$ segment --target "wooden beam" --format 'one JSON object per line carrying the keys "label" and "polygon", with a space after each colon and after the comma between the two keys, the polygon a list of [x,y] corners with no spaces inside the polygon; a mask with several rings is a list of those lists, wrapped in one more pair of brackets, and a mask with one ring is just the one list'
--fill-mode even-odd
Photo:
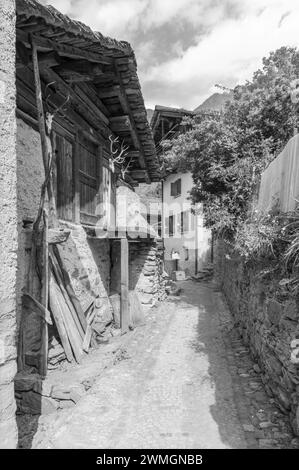
{"label": "wooden beam", "polygon": [[91,76],[92,78],[99,75],[103,75],[103,69],[102,65],[98,64],[94,64],[87,61],[81,60],[69,60],[61,63],[55,70],[55,71],[62,75],[76,72],[78,74]]}
{"label": "wooden beam", "polygon": [[[139,134],[136,125],[133,113],[132,112],[131,107],[126,94],[124,84],[123,86],[121,75],[118,69],[117,59],[115,62],[115,68],[119,83],[119,94],[118,94],[121,105],[123,109],[124,113],[128,114],[131,124],[130,129],[133,142],[136,149],[140,151],[139,156],[139,164],[142,169],[146,169],[147,166],[142,144],[140,140]],[[145,179],[147,183],[151,182],[147,170],[145,173]]]}
{"label": "wooden beam", "polygon": [[[45,50],[49,51],[52,50],[56,51],[59,55],[75,59],[84,59],[93,62],[97,63],[110,65],[113,63],[113,59],[108,57],[104,57],[101,55],[93,52],[89,52],[85,50],[72,46],[67,45],[60,42],[52,41],[52,40],[33,35],[34,41],[38,50]],[[30,45],[30,35],[23,31],[19,28],[17,28],[17,39],[21,41],[26,44]]]}
{"label": "wooden beam", "polygon": [[121,115],[123,116],[118,116],[110,117],[109,121],[110,123],[110,127],[113,132],[127,132],[131,130],[131,125],[129,117],[126,115]]}
{"label": "wooden beam", "polygon": [[76,134],[74,146],[73,172],[73,188],[74,192],[73,203],[73,214],[74,222],[77,224],[81,223],[80,222],[80,183],[79,176],[80,164],[79,141],[79,134],[77,130]]}
{"label": "wooden beam", "polygon": [[88,96],[90,100],[92,100],[95,105],[99,108],[106,117],[110,117],[110,113],[106,106],[104,105],[102,101],[98,95],[98,91],[94,84],[90,84],[86,85],[87,84],[80,84],[80,89]]}
{"label": "wooden beam", "polygon": [[129,326],[129,272],[128,268],[129,264],[129,253],[128,238],[122,238],[121,241],[121,288],[120,311],[120,322],[121,330],[122,334],[127,333]]}
{"label": "wooden beam", "polygon": [[[39,130],[41,142],[43,162],[44,166],[45,174],[48,172],[49,164],[51,161],[51,149],[48,143],[50,139],[47,139],[44,113],[43,109],[42,94],[38,61],[37,49],[33,41],[32,44],[32,51],[33,67],[35,86],[36,98],[36,102],[38,117]],[[56,209],[55,196],[54,194],[52,178],[50,177],[47,183],[47,187],[49,202],[49,224],[51,227],[57,225]]]}
{"label": "wooden beam", "polygon": [[119,88],[120,88],[117,84],[117,86],[110,87],[106,89],[99,89],[98,94],[101,99],[116,97],[118,97],[119,93]]}
{"label": "wooden beam", "polygon": [[[41,294],[41,303],[47,311],[49,300],[49,263],[48,240],[48,217],[47,212],[45,209],[43,212],[43,218],[44,224],[43,228],[42,251],[42,266],[41,287],[42,285]],[[41,376],[44,377],[47,375],[48,359],[48,327],[45,315],[45,320],[41,326],[42,330],[41,335],[40,357],[39,366],[39,371]]]}
{"label": "wooden beam", "polygon": [[147,175],[147,171],[143,169],[139,169],[138,171],[137,169],[135,170],[130,171],[130,174],[133,179],[140,180],[145,179]]}
{"label": "wooden beam", "polygon": [[[23,112],[31,114],[32,119],[32,125],[34,122],[34,117],[36,114],[36,105],[34,95],[34,91],[29,88],[28,83],[34,83],[34,76],[30,69],[24,68],[21,76],[17,75],[17,98],[18,104]],[[101,143],[94,132],[94,130],[89,123],[70,106],[67,111],[67,119],[72,122],[68,126],[72,126],[76,125],[84,132],[97,144]],[[48,103],[53,110],[61,106],[65,102],[67,93],[66,91],[58,93],[54,92],[49,88],[47,92],[48,99]],[[56,115],[53,124],[53,129],[56,127],[65,128],[66,123],[66,119],[63,119]],[[51,81],[47,72],[49,72],[43,68],[41,75],[49,81]],[[74,128],[69,128],[68,131],[72,138],[75,132],[76,132]],[[41,82],[41,86],[43,97],[45,97],[45,85]],[[20,79],[22,78],[26,79],[26,84]],[[24,92],[26,96],[23,96],[23,90]]]}
{"label": "wooden beam", "polygon": [[93,112],[101,118],[106,125],[110,124],[109,123],[109,120],[105,114],[99,108],[100,103],[98,102],[99,100],[95,99],[98,97],[94,97],[94,101],[91,100],[79,85],[75,85],[74,88],[75,93],[88,105]]}
{"label": "wooden beam", "polygon": [[17,56],[17,60],[20,59],[21,63],[24,65],[28,65],[30,60],[30,56],[28,51],[26,47],[24,46],[22,42],[18,41],[16,41],[16,48]]}
{"label": "wooden beam", "polygon": [[[109,133],[109,131],[102,119],[102,114],[98,113],[95,117],[95,115],[83,98],[78,95],[72,87],[68,84],[56,73],[50,69],[42,69],[42,75],[44,79],[50,82],[55,82],[54,84],[55,88],[59,90],[63,95],[69,95],[76,105],[82,108],[82,112],[91,123],[93,123],[94,127],[97,128],[103,132],[106,137]],[[80,126],[80,116],[77,115],[77,119],[76,123]],[[88,130],[92,133],[90,125]]]}
{"label": "wooden beam", "polygon": [[140,152],[139,150],[135,150],[133,151],[129,151],[127,152],[127,156],[128,160],[133,159],[139,159],[140,157]]}
{"label": "wooden beam", "polygon": [[60,63],[59,57],[57,53],[53,51],[54,52],[43,53],[39,53],[38,57],[39,61],[39,67],[40,69],[46,67],[51,67],[59,65]]}

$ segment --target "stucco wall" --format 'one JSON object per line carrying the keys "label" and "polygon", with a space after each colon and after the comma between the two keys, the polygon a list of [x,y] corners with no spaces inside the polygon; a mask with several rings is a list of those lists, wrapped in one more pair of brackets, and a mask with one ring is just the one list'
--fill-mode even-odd
{"label": "stucco wall", "polygon": [[17,119],[17,147],[18,169],[18,208],[21,215],[22,219],[33,219],[36,217],[40,199],[41,186],[44,180],[44,171],[40,139],[39,133],[33,129],[21,119]]}
{"label": "stucco wall", "polygon": [[[189,199],[189,192],[193,186],[193,182],[191,173],[176,173],[168,176],[163,185],[163,226],[165,253],[165,260],[171,259],[172,250],[177,251],[180,257],[178,264],[179,269],[184,270],[189,274],[194,274],[196,266],[196,256],[197,258],[197,266],[200,270],[209,259],[210,253],[210,231],[203,226],[203,217],[201,214],[197,215],[191,214],[191,203]],[[190,217],[189,222],[191,225],[191,218],[194,230],[181,234],[180,231],[180,215],[182,211],[190,211]],[[178,196],[171,196],[171,183],[174,182],[181,177],[181,194]],[[174,236],[169,237],[167,231],[168,224],[167,219],[172,213],[175,218],[175,229]]]}
{"label": "stucco wall", "polygon": [[0,448],[15,448],[17,443],[17,430],[15,418],[15,406],[13,378],[16,372],[16,294],[17,256],[18,233],[17,228],[18,217],[17,210],[17,162],[16,153],[15,84],[15,2],[11,0],[2,0],[0,4],[0,16],[1,20],[0,37],[0,104],[1,108],[0,117],[0,192],[1,196],[0,215],[1,222],[0,241],[0,382]]}
{"label": "stucco wall", "polygon": [[17,323],[19,324],[21,313],[21,297],[26,285],[30,255],[30,234],[31,228],[24,228],[24,221],[33,221],[36,217],[39,205],[40,198],[41,186],[44,180],[44,171],[39,133],[33,129],[21,119],[17,119],[17,158],[18,166],[17,170],[18,182],[17,189],[18,203],[19,225],[18,229],[19,233],[18,254],[17,294]]}

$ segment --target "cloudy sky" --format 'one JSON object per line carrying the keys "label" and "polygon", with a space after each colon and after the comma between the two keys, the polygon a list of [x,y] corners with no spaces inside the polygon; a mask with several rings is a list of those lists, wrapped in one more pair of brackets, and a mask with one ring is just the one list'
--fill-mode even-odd
{"label": "cloudy sky", "polygon": [[217,90],[213,87],[217,83],[231,87],[251,77],[253,71],[261,65],[261,58],[282,45],[292,45],[299,46],[299,0],[87,0],[43,0],[43,3],[50,3],[58,9],[71,17],[82,21],[103,34],[130,42],[135,51],[138,64],[138,71],[147,108],[153,108],[155,104],[159,104],[193,109],[212,93]]}

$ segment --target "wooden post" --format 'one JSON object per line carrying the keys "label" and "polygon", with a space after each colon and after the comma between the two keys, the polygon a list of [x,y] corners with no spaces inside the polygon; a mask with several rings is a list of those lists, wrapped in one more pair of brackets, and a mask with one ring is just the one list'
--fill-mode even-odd
{"label": "wooden post", "polygon": [[[32,40],[32,55],[34,78],[35,82],[36,102],[37,107],[38,119],[39,130],[41,142],[43,162],[46,176],[47,174],[49,165],[51,162],[51,146],[50,139],[47,137],[46,130],[45,120],[43,108],[42,94],[39,70],[37,48]],[[56,210],[55,197],[53,188],[53,184],[51,174],[50,176],[47,185],[49,204],[49,226],[56,226],[57,224]]]}
{"label": "wooden post", "polygon": [[[41,279],[42,286],[41,297],[41,304],[45,307],[46,311],[48,309],[49,289],[49,269],[48,236],[48,215],[45,209],[43,212],[44,227],[43,230],[42,253],[42,263],[43,263]],[[47,376],[48,348],[48,326],[46,321],[42,321],[41,347],[40,348],[40,366],[39,370],[41,376]]]}
{"label": "wooden post", "polygon": [[80,165],[79,142],[79,134],[78,130],[77,130],[75,138],[75,142],[73,147],[74,151],[73,168],[73,186],[74,190],[73,205],[73,210],[74,222],[77,224],[81,223],[80,222],[80,190],[79,169]]}
{"label": "wooden post", "polygon": [[[198,242],[198,215],[195,211],[194,217],[195,233],[195,276],[198,272],[198,247],[199,249]],[[190,216],[192,217],[193,215],[191,212]]]}
{"label": "wooden post", "polygon": [[121,291],[120,314],[120,323],[122,335],[128,331],[129,323],[129,299],[128,295],[129,291],[129,274],[128,270],[129,260],[129,253],[128,238],[121,238]]}

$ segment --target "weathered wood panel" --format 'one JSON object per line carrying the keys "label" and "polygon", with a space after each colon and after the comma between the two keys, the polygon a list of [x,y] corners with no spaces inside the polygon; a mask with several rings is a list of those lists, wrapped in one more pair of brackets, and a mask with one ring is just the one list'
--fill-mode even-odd
{"label": "weathered wood panel", "polygon": [[98,150],[97,146],[83,136],[82,135],[78,146],[79,158],[79,170],[80,192],[80,213],[81,221],[90,224],[92,219],[88,216],[96,216],[97,196],[99,184],[98,169],[99,162],[98,161]]}
{"label": "weathered wood panel", "polygon": [[56,167],[54,171],[56,180],[57,208],[59,218],[69,221],[73,220],[73,169],[73,143],[66,139],[66,138],[56,134],[55,139]]}
{"label": "weathered wood panel", "polygon": [[267,212],[276,206],[281,212],[288,212],[294,210],[299,201],[299,134],[298,134],[290,139],[283,151],[276,157],[262,174],[259,192],[258,205],[258,210],[261,212]]}

